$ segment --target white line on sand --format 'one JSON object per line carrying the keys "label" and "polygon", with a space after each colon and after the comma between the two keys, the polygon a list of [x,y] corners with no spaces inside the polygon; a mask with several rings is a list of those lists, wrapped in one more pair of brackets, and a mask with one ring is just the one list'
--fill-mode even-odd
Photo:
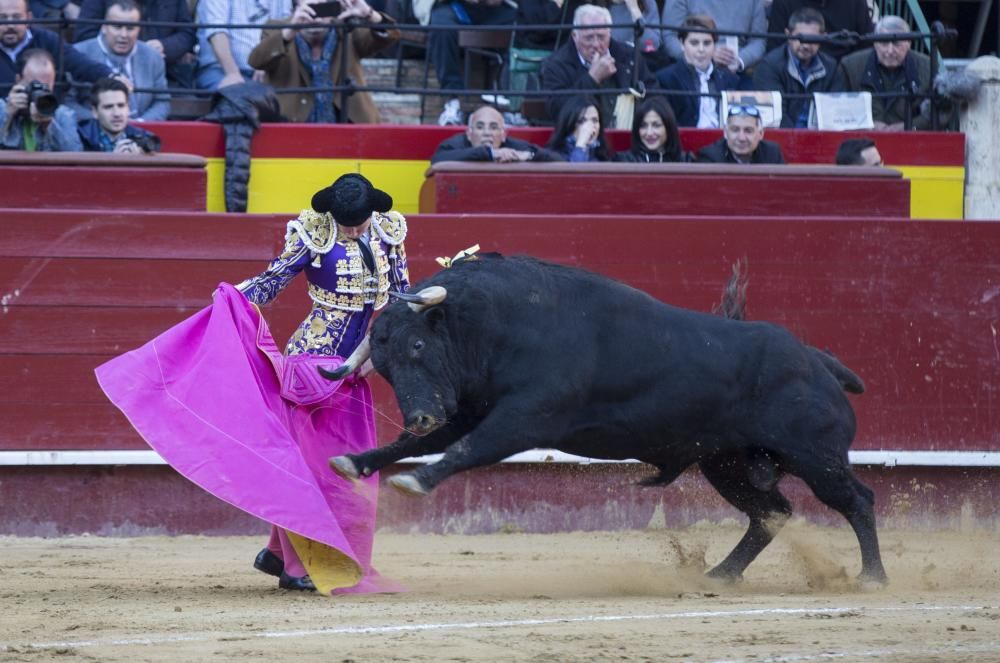
{"label": "white line on sand", "polygon": [[[587,623],[745,617],[759,617],[806,614],[880,613],[935,612],[995,609],[1000,606],[927,605],[922,604],[881,607],[858,606],[826,608],[781,608],[618,615],[592,615],[535,619],[471,622],[362,626],[284,631],[242,632],[212,632],[119,639],[104,639],[0,645],[0,651],[27,649],[56,649],[146,645],[238,639],[370,634],[384,634],[446,630],[462,630]],[[789,661],[809,660],[790,657]],[[776,662],[786,660],[775,657]]]}

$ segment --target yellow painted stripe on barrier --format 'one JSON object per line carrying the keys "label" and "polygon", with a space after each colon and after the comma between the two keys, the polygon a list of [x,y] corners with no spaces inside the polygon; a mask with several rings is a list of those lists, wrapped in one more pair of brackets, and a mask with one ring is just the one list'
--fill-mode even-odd
{"label": "yellow painted stripe on barrier", "polygon": [[[285,213],[293,215],[308,205],[313,193],[345,173],[360,172],[394,196],[394,208],[408,215],[419,212],[419,194],[429,162],[420,160],[357,159],[295,159],[257,158],[252,161],[248,213]],[[911,181],[911,219],[963,219],[965,168],[956,166],[893,166]],[[207,166],[208,184],[207,210],[211,212],[225,211],[223,187],[224,159],[209,157]]]}
{"label": "yellow painted stripe on barrier", "polygon": [[911,219],[964,219],[964,190],[965,168],[957,166],[893,166],[892,167],[901,171],[905,177],[911,181]]}

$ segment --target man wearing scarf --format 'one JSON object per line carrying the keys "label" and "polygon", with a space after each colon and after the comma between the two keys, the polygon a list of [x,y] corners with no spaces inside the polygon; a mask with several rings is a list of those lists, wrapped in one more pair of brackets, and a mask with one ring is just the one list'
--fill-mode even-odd
{"label": "man wearing scarf", "polygon": [[342,11],[336,18],[316,16],[314,0],[304,0],[298,4],[291,17],[273,23],[322,23],[327,24],[298,29],[290,28],[264,30],[260,43],[250,54],[248,61],[251,67],[265,72],[265,82],[277,89],[282,114],[291,122],[330,123],[379,123],[378,111],[368,91],[357,91],[347,96],[345,107],[341,107],[344,96],[339,92],[328,91],[280,93],[283,88],[324,88],[351,83],[361,86],[365,85],[360,59],[388,47],[399,38],[398,30],[350,26],[346,22],[350,19],[363,23],[377,24],[394,22],[388,15],[374,11],[364,0],[341,0]]}
{"label": "man wearing scarf", "polygon": [[[170,103],[167,87],[164,59],[152,47],[138,39],[140,30],[139,25],[128,25],[141,20],[141,12],[135,0],[115,0],[107,9],[105,20],[97,37],[76,44],[76,49],[94,61],[105,64],[112,72],[113,76],[123,81],[129,89],[130,114],[132,121],[161,121],[167,119],[170,109]],[[90,119],[89,91],[84,90],[76,105],[79,119]]]}

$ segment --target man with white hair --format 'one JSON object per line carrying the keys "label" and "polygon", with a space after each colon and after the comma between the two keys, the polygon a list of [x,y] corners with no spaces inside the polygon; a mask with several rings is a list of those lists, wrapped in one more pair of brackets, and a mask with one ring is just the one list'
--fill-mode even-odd
{"label": "man with white hair", "polygon": [[[587,3],[575,9],[573,21],[572,39],[546,59],[541,69],[541,88],[547,90],[581,89],[597,98],[603,117],[612,118],[616,93],[601,93],[602,89],[625,89],[632,85],[634,67],[638,66],[638,80],[646,89],[659,88],[658,82],[642,58],[636,63],[633,48],[611,38],[611,16],[608,9]],[[551,95],[545,104],[548,118],[556,119],[564,102],[570,97],[566,95]]]}
{"label": "man with white hair", "polygon": [[[930,84],[930,61],[928,56],[911,51],[910,39],[875,41],[873,47],[847,56],[841,61],[841,68],[850,91],[868,91],[873,93],[872,107],[874,123],[877,129],[892,130],[904,130],[909,105],[914,128],[923,129],[929,127],[929,119],[919,111],[922,97],[909,97],[910,94],[920,94],[928,92]],[[886,15],[879,20],[874,31],[878,34],[910,33],[910,26],[900,16]],[[897,96],[876,96],[886,92],[899,94]]]}

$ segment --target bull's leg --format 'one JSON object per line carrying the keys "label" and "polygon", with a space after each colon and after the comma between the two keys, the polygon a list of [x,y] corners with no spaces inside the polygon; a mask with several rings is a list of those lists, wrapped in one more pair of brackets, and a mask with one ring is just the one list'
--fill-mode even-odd
{"label": "bull's leg", "polygon": [[832,462],[828,459],[811,458],[808,462],[789,470],[805,481],[820,501],[843,515],[850,524],[858,539],[862,558],[862,566],[859,581],[884,585],[888,582],[880,554],[874,511],[874,493],[858,479],[850,468],[846,457]]}
{"label": "bull's leg", "polygon": [[393,443],[384,447],[372,449],[360,454],[348,454],[329,458],[330,467],[346,479],[356,479],[362,476],[366,477],[399,460],[408,457],[442,452],[450,445],[474,427],[476,421],[466,418],[458,417],[447,424],[425,436],[421,437],[405,432]]}
{"label": "bull's leg", "polygon": [[704,476],[725,499],[748,516],[750,521],[747,531],[737,545],[722,562],[708,572],[710,577],[732,580],[740,579],[745,569],[771,541],[793,512],[790,504],[774,483],[766,490],[761,490],[750,474],[751,467],[744,453],[720,455],[701,461],[700,468]]}
{"label": "bull's leg", "polygon": [[[559,426],[549,416],[542,420],[536,417],[528,421],[522,412],[515,414],[503,407],[492,412],[473,430],[446,449],[441,460],[421,467],[412,472],[396,475],[390,479],[390,484],[405,492],[416,495],[425,495],[442,481],[457,472],[493,464],[519,452],[548,445],[558,438],[551,432]],[[515,430],[512,425],[515,421],[519,424]]]}

